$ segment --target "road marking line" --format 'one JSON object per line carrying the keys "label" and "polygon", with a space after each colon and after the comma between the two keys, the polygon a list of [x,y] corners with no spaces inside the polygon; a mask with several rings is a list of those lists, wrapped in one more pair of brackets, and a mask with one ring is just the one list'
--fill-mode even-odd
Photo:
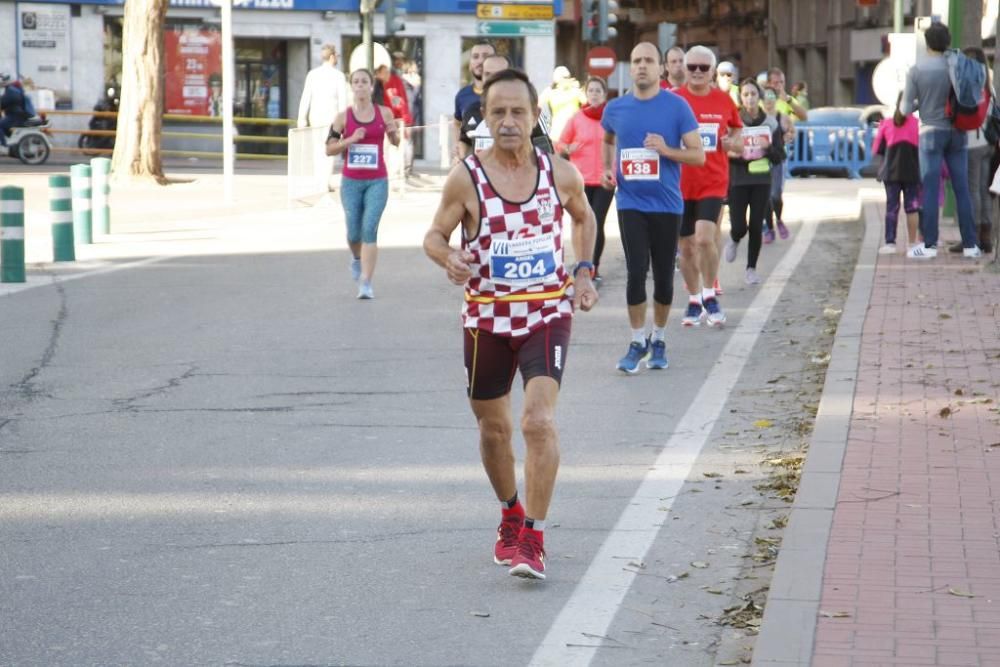
{"label": "road marking line", "polygon": [[0,297],[6,296],[35,288],[48,286],[60,282],[66,282],[78,279],[91,277],[116,271],[134,268],[174,258],[170,256],[160,256],[135,261],[109,265],[91,270],[86,270],[79,273],[53,275],[49,275],[44,278],[29,274],[28,282],[15,284],[0,284]]}
{"label": "road marking line", "polygon": [[[635,578],[635,573],[622,567],[622,557],[643,561],[669,514],[663,510],[670,508],[694,465],[738,379],[773,308],[814,238],[818,222],[802,222],[793,243],[779,264],[764,282],[694,399],[604,542],[571,596],[558,615],[533,656],[530,665],[538,667],[586,666],[590,664],[599,647],[585,638],[605,635]],[[592,646],[579,646],[582,642]]]}

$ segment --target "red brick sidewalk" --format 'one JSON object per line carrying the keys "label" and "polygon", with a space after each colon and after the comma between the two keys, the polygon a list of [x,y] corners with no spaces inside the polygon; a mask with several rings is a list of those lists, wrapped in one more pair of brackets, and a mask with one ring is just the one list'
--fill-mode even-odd
{"label": "red brick sidewalk", "polygon": [[879,257],[860,345],[860,361],[849,432],[825,566],[812,662],[815,667],[855,667],[883,665],[1000,665],[1000,475],[1000,274],[985,269],[986,260],[972,261],[944,252],[931,261],[906,260],[902,254]]}

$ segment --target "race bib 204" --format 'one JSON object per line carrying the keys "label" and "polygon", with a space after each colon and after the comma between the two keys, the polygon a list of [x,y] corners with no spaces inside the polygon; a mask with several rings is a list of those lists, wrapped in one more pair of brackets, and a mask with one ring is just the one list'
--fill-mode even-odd
{"label": "race bib 204", "polygon": [[513,239],[493,239],[490,248],[490,278],[495,283],[521,286],[542,283],[556,272],[556,251],[553,233],[533,237]]}
{"label": "race bib 204", "polygon": [[644,148],[629,148],[620,150],[620,167],[623,177],[626,181],[649,180],[659,180],[660,174],[659,170],[660,160],[659,154],[655,150]]}
{"label": "race bib 204", "polygon": [[379,146],[376,144],[355,143],[348,147],[347,163],[349,167],[353,169],[374,170],[378,169]]}

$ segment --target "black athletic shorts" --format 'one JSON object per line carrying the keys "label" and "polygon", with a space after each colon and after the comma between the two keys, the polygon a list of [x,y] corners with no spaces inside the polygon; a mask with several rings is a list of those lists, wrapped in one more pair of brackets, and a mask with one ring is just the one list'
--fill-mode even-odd
{"label": "black athletic shorts", "polygon": [[726,199],[719,197],[709,197],[696,200],[685,200],[683,217],[679,236],[685,237],[695,234],[695,223],[699,220],[705,220],[717,224]]}
{"label": "black athletic shorts", "polygon": [[503,336],[478,329],[464,329],[464,350],[468,397],[477,400],[489,400],[499,398],[509,393],[516,373],[519,368],[524,385],[534,377],[550,377],[560,384],[566,360],[571,329],[571,318],[561,316],[540,327],[526,336],[517,337]]}

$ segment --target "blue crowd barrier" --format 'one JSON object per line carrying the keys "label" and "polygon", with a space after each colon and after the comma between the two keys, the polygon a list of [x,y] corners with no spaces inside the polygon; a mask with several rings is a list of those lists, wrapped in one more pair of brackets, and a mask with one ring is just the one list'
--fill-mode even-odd
{"label": "blue crowd barrier", "polygon": [[871,144],[875,133],[872,128],[837,126],[798,126],[795,130],[796,137],[787,161],[787,167],[794,176],[797,169],[800,172],[812,172],[845,171],[849,178],[856,179],[861,177],[861,170],[872,162]]}

